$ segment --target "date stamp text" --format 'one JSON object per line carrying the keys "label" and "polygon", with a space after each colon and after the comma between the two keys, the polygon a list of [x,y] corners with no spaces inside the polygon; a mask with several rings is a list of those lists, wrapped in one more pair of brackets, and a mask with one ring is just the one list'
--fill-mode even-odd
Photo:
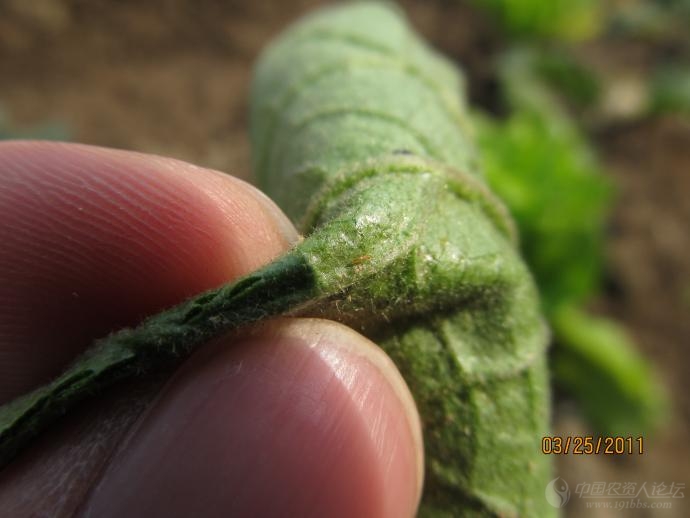
{"label": "date stamp text", "polygon": [[629,436],[546,436],[542,438],[542,454],[567,455],[567,454],[580,455],[592,455],[596,454],[613,455],[641,455],[645,453],[643,436],[634,437]]}

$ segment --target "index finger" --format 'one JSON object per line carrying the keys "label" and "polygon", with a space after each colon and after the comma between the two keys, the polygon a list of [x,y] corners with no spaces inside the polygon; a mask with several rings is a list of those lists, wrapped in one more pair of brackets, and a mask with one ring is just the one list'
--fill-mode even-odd
{"label": "index finger", "polygon": [[227,175],[168,158],[82,145],[38,142],[0,142],[0,266],[0,404],[52,378],[95,339],[124,326],[135,325],[146,316],[247,273],[277,257],[298,238],[295,229],[273,202],[247,183]]}

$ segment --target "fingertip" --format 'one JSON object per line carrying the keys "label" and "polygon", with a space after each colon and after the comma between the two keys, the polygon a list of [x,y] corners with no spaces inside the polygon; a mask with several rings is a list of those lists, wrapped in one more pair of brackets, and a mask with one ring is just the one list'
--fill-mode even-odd
{"label": "fingertip", "polygon": [[376,518],[414,516],[421,491],[422,450],[420,424],[412,398],[397,370],[375,345],[342,325],[322,320],[294,319],[275,321],[230,343],[217,342],[197,356],[178,374],[95,489],[87,507],[89,516],[152,515],[181,516],[371,516]]}
{"label": "fingertip", "polygon": [[297,238],[297,234],[273,203],[245,182],[223,174],[172,159],[77,144],[20,142],[0,142],[0,269],[0,403],[50,379],[93,340],[123,326],[135,325],[144,317],[175,304],[195,294],[246,274],[282,254]]}

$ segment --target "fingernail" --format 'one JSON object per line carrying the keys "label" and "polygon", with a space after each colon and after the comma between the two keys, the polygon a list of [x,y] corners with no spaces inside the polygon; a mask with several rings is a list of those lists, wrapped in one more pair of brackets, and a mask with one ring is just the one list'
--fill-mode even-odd
{"label": "fingernail", "polygon": [[301,240],[300,235],[291,221],[272,199],[254,185],[248,184],[255,193],[257,198],[261,203],[266,213],[272,218],[281,234],[290,245],[297,243]]}
{"label": "fingernail", "polygon": [[195,356],[174,378],[101,479],[86,507],[86,516],[327,516],[332,517],[375,516],[380,518],[414,516],[421,489],[422,450],[420,424],[412,398],[393,364],[375,345],[344,326],[329,321],[306,319],[285,319],[270,323],[243,337],[216,342]]}

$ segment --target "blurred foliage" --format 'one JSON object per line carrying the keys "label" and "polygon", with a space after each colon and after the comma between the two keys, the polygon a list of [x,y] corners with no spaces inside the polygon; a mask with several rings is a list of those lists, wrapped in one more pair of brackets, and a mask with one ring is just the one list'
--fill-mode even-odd
{"label": "blurred foliage", "polygon": [[628,0],[625,4],[626,9],[620,8],[610,13],[608,24],[608,31],[611,38],[630,42],[645,43],[648,52],[653,51],[653,61],[644,72],[645,109],[639,114],[643,116],[654,116],[666,114],[686,115],[690,114],[690,31],[690,0]]}
{"label": "blurred foliage", "polygon": [[[567,100],[570,108],[595,110],[593,120],[606,122],[672,113],[686,116],[690,109],[690,0],[471,0],[475,6],[489,15],[513,44],[518,40],[520,45],[531,44],[534,51],[532,71],[552,87],[552,92]],[[647,52],[651,51],[646,68],[636,70],[633,66],[621,81],[615,81],[611,76],[605,90],[593,72],[575,57],[574,49],[583,42],[596,38],[599,44],[605,41],[618,44],[630,44],[632,49],[637,45],[647,45]],[[614,87],[624,88],[632,95],[630,78],[639,77],[636,87],[640,93],[640,100],[630,99],[632,104],[621,112],[620,94]]]}
{"label": "blurred foliage", "polygon": [[599,101],[601,94],[601,84],[593,72],[580,63],[568,52],[563,49],[545,49],[535,55],[535,73],[548,84],[551,89],[562,96],[575,107],[579,108],[592,106]]}
{"label": "blurred foliage", "polygon": [[610,320],[591,316],[574,306],[563,306],[552,316],[551,321],[556,337],[567,337],[568,347],[555,347],[552,356],[552,372],[559,383],[579,395],[579,403],[591,421],[609,435],[625,435],[653,430],[663,421],[669,409],[666,395],[661,385],[657,380],[647,360],[638,354],[632,346],[632,340],[621,326]]}
{"label": "blurred foliage", "polygon": [[625,332],[615,323],[590,316],[580,308],[600,292],[604,257],[605,226],[613,196],[612,186],[602,171],[586,138],[564,109],[553,87],[558,84],[544,76],[539,50],[522,48],[511,51],[499,63],[499,77],[510,114],[502,121],[478,113],[475,119],[487,179],[494,190],[508,205],[520,228],[522,252],[536,279],[556,343],[552,357],[556,384],[575,397],[598,433],[640,433],[652,430],[664,414],[667,405],[663,390]]}
{"label": "blurred foliage", "polygon": [[584,136],[570,119],[547,81],[542,80],[542,54],[530,49],[520,48],[509,52],[499,63],[499,76],[511,114],[504,120],[500,121],[479,117],[478,141],[483,154],[488,181],[509,206],[520,228],[523,254],[536,276],[547,309],[566,304],[581,303],[598,292],[603,262],[604,227],[612,197],[612,187],[602,172],[591,147]]}
{"label": "blurred foliage", "polygon": [[59,140],[69,140],[69,129],[63,124],[56,122],[47,122],[28,128],[21,128],[11,122],[11,121],[0,106],[0,140],[17,139]]}
{"label": "blurred foliage", "polygon": [[690,66],[663,66],[654,75],[652,79],[650,101],[650,109],[653,114],[668,113],[690,115]]}
{"label": "blurred foliage", "polygon": [[611,192],[589,149],[583,142],[580,134],[563,123],[550,124],[549,120],[530,110],[520,110],[504,122],[499,122],[482,119],[479,128],[479,144],[482,149],[486,174],[491,185],[509,206],[520,228],[523,254],[537,276],[546,308],[553,308],[562,304],[582,302],[598,290],[602,261],[603,226]]}
{"label": "blurred foliage", "polygon": [[688,35],[687,29],[690,18],[690,0],[627,0],[622,6],[610,12],[607,23],[609,32],[616,35],[624,35],[647,40],[674,40],[683,39],[687,41]]}
{"label": "blurred foliage", "polygon": [[591,38],[600,32],[603,22],[601,1],[597,0],[473,0],[475,4],[489,13],[510,36],[525,38],[549,38],[572,41],[576,41]]}
{"label": "blurred foliage", "polygon": [[540,48],[528,46],[512,46],[497,62],[498,76],[505,103],[513,113],[520,112],[528,112],[538,114],[541,119],[561,132],[569,133],[581,141],[580,149],[588,148],[585,137],[579,131],[566,110],[566,105],[575,108],[585,108],[598,103],[602,88],[599,79],[595,74],[579,62],[564,48]]}

